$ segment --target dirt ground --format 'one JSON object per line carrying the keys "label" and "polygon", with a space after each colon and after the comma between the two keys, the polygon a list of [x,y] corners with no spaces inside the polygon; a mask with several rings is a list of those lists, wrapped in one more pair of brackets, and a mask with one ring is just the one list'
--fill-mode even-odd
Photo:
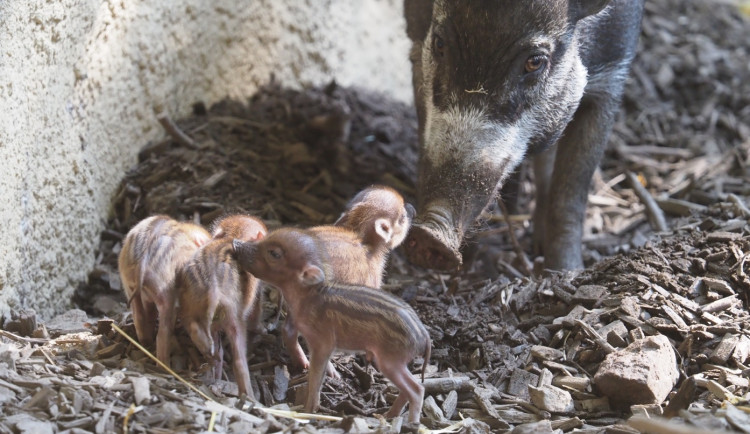
{"label": "dirt ground", "polygon": [[[731,0],[648,0],[640,47],[609,148],[591,187],[584,239],[586,269],[577,273],[545,274],[531,252],[533,173],[525,166],[520,169],[521,182],[514,214],[506,218],[497,207],[485,214],[465,246],[463,268],[452,273],[437,273],[410,265],[398,249],[390,258],[384,289],[408,301],[419,314],[434,342],[428,367],[422,429],[468,432],[750,432],[750,334],[749,300],[750,209],[750,19]],[[248,101],[224,101],[209,108],[197,102],[193,116],[175,123],[189,137],[145,144],[136,167],[123,176],[89,281],[80,285],[73,301],[78,308],[41,325],[32,313],[19,312],[3,320],[0,341],[0,432],[342,432],[414,430],[401,419],[382,420],[397,391],[359,355],[339,355],[334,358],[341,380],[328,379],[323,390],[321,415],[335,416],[331,420],[295,418],[250,406],[238,396],[230,368],[227,379],[204,386],[200,356],[181,331],[173,349],[173,367],[210,400],[173,378],[111,327],[113,323],[135,336],[117,271],[117,257],[124,235],[137,221],[156,212],[208,225],[218,216],[238,212],[259,216],[272,228],[284,225],[308,226],[333,222],[354,193],[374,182],[393,186],[413,202],[415,192],[417,125],[413,108],[372,93],[334,84],[301,92],[269,85]],[[606,357],[646,337],[665,336],[678,368],[677,379],[667,398],[655,404],[631,405],[629,392],[605,393],[593,379]],[[295,370],[280,342],[279,294],[265,287],[264,334],[255,337],[248,358],[260,403],[277,410],[299,410],[305,395],[306,373]],[[544,401],[535,389],[563,391]],[[423,362],[419,357],[411,368],[418,373]]]}

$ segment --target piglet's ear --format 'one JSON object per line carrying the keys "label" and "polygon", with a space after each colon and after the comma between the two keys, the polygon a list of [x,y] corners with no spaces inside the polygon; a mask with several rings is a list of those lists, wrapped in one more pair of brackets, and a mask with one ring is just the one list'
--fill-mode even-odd
{"label": "piglet's ear", "polygon": [[300,274],[300,282],[306,286],[311,286],[319,284],[325,281],[325,274],[323,270],[319,267],[308,263]]}
{"label": "piglet's ear", "polygon": [[375,221],[375,230],[378,236],[380,236],[386,244],[390,242],[393,235],[393,228],[390,221],[384,218],[380,218]]}
{"label": "piglet's ear", "polygon": [[205,245],[209,242],[210,242],[210,237],[207,236],[203,233],[199,233],[195,235],[194,242],[199,248]]}
{"label": "piglet's ear", "polygon": [[259,241],[263,239],[265,236],[266,235],[264,231],[260,230],[259,230],[254,238],[255,241]]}

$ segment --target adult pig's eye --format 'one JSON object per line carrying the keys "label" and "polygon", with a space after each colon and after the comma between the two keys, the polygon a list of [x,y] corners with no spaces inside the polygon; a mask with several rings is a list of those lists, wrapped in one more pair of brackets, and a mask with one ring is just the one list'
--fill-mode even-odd
{"label": "adult pig's eye", "polygon": [[436,56],[441,57],[444,55],[445,43],[443,39],[443,38],[438,35],[434,34],[436,35],[433,35],[433,51],[435,55]]}
{"label": "adult pig's eye", "polygon": [[526,73],[531,73],[536,72],[543,71],[547,64],[547,57],[543,55],[533,55],[528,58],[525,63],[524,68]]}

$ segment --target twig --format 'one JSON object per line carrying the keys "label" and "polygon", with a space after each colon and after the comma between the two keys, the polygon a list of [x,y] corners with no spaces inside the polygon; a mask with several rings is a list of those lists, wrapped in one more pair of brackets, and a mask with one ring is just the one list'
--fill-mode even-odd
{"label": "twig", "polygon": [[192,384],[188,382],[175,372],[171,368],[165,364],[126,333],[115,324],[114,323],[110,326],[143,352],[171,375],[184,384],[203,398],[209,401],[215,401]]}
{"label": "twig", "polygon": [[[147,350],[115,324],[112,324],[112,328],[124,337],[178,380],[205,399],[205,400],[220,406],[227,411],[238,411],[225,406],[219,403],[201,391],[192,384],[187,381]],[[329,421],[341,421],[341,417],[309,413],[302,413],[269,408],[262,406],[254,402],[254,408],[269,414],[294,419],[313,419]],[[216,410],[211,410],[213,414]]]}
{"label": "twig", "polygon": [[0,335],[15,341],[25,343],[33,343],[44,344],[50,341],[49,339],[37,338],[30,338],[19,336],[13,333],[9,332],[5,330],[0,330]]}
{"label": "twig", "polygon": [[507,225],[508,227],[508,233],[517,256],[521,264],[522,269],[521,271],[527,276],[531,276],[532,273],[529,260],[518,242],[512,227],[512,223],[511,218],[506,206],[502,199],[497,201],[501,209]]}
{"label": "twig", "polygon": [[743,201],[739,197],[732,193],[731,193],[726,197],[732,202],[736,205],[737,209],[742,213],[743,217],[750,217],[750,211]]}
{"label": "twig", "polygon": [[575,323],[580,326],[583,331],[592,339],[594,340],[596,344],[600,346],[604,352],[608,354],[612,353],[617,350],[610,344],[595,330],[589,325],[580,320],[575,320]]}
{"label": "twig", "polygon": [[651,195],[643,186],[636,175],[629,171],[626,172],[626,176],[634,191],[646,208],[646,212],[650,223],[654,229],[659,232],[664,232],[668,230],[668,226],[663,212]]}
{"label": "twig", "polygon": [[136,413],[143,409],[143,406],[138,406],[137,408],[134,403],[133,405],[132,402],[123,420],[123,434],[127,434],[129,433],[128,424],[130,417]]}
{"label": "twig", "polygon": [[172,120],[166,112],[160,112],[156,114],[156,118],[168,134],[175,140],[182,145],[191,149],[198,149],[198,147],[193,139],[181,130],[179,128]]}
{"label": "twig", "polygon": [[700,307],[701,312],[707,312],[711,313],[719,311],[723,311],[731,307],[739,301],[736,295],[730,295],[732,296],[725,297],[706,304]]}

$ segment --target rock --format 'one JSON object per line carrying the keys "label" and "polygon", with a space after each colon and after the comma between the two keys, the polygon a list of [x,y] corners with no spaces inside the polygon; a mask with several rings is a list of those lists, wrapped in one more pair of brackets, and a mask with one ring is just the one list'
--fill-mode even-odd
{"label": "rock", "polygon": [[32,308],[27,310],[22,310],[18,312],[14,311],[10,311],[10,318],[7,319],[4,324],[0,324],[4,329],[20,336],[30,337],[37,326],[37,319],[35,311]]}
{"label": "rock", "polygon": [[570,393],[555,386],[547,385],[540,387],[536,387],[529,385],[528,388],[531,402],[538,408],[555,413],[567,413],[574,411],[574,403]]}
{"label": "rock", "polygon": [[148,378],[140,376],[136,377],[130,377],[133,387],[134,394],[134,398],[136,405],[140,405],[143,403],[147,403],[151,400],[151,396]]}
{"label": "rock", "polygon": [[668,338],[662,335],[648,337],[634,342],[624,349],[609,354],[601,364],[594,378],[594,382],[599,391],[610,398],[610,402],[615,406],[628,406],[636,404],[659,404],[666,398],[679,377],[674,352]]}
{"label": "rock", "polygon": [[46,327],[53,336],[57,336],[69,333],[75,333],[84,331],[88,331],[85,324],[89,321],[88,316],[85,311],[78,309],[72,309],[51,319],[51,320],[46,323]]}

